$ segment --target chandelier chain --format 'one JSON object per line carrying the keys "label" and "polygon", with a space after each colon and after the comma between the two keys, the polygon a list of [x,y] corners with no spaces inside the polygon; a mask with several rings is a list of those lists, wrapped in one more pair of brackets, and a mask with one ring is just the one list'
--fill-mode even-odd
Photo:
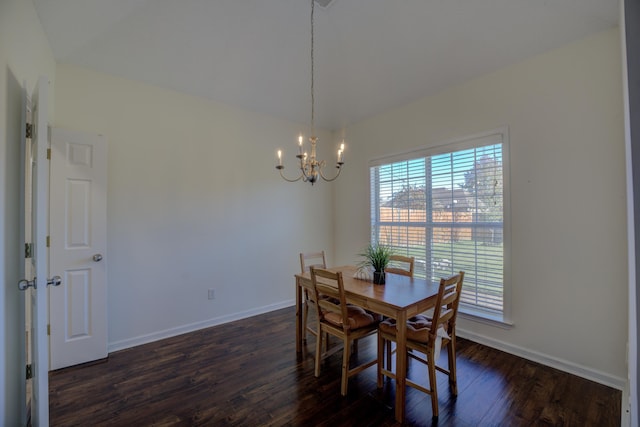
{"label": "chandelier chain", "polygon": [[315,0],[311,0],[311,136],[315,136],[314,109],[315,105],[314,92],[314,8]]}

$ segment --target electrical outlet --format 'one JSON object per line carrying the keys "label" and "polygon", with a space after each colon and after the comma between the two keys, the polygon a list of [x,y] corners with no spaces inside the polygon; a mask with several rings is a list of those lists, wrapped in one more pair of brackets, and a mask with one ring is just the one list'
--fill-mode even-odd
{"label": "electrical outlet", "polygon": [[215,299],[215,290],[213,289],[208,289],[208,299],[211,300]]}

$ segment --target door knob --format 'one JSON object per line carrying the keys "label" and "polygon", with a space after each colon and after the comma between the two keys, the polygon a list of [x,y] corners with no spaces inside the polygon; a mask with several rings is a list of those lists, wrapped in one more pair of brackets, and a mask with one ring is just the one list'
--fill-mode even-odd
{"label": "door knob", "polygon": [[102,254],[94,254],[92,258],[94,262],[98,262],[102,260],[103,258]]}
{"label": "door knob", "polygon": [[51,279],[47,280],[47,286],[52,286],[56,287],[60,285],[61,283],[61,277],[59,276],[53,276]]}
{"label": "door knob", "polygon": [[18,282],[18,286],[21,291],[26,291],[29,287],[34,287],[32,288],[36,289],[36,280],[34,277],[34,279],[30,281],[25,279],[23,279]]}

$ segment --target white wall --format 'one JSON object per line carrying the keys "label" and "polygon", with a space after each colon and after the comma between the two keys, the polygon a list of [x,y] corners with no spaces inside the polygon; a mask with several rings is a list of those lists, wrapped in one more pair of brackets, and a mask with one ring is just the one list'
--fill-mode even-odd
{"label": "white wall", "polygon": [[[286,171],[293,176],[293,164],[298,132],[308,132],[306,124],[295,124],[127,80],[59,63],[57,70],[56,126],[106,135],[109,145],[108,172],[108,287],[109,343],[111,350],[293,304],[294,294],[294,275],[299,269],[298,252],[324,248],[332,259],[331,184],[286,183],[275,170],[276,148],[284,149]],[[323,151],[334,149],[328,133],[319,135]],[[216,300],[207,300],[208,288],[215,288]]]}
{"label": "white wall", "polygon": [[[0,425],[13,425],[20,416],[22,372],[15,349],[21,340],[20,297],[16,284],[20,274],[18,195],[21,85],[26,78],[30,90],[40,73],[55,81],[55,125],[104,134],[109,139],[108,250],[110,344],[113,349],[290,304],[298,251],[324,248],[330,252],[330,263],[354,262],[369,236],[367,159],[507,125],[511,139],[512,260],[514,329],[505,330],[461,320],[460,331],[532,358],[538,358],[615,385],[626,377],[626,248],[623,126],[618,33],[613,31],[594,36],[352,126],[347,130],[349,162],[335,188],[338,207],[333,217],[331,186],[321,183],[314,186],[281,182],[274,168],[274,149],[285,148],[290,171],[296,134],[306,127],[70,66],[55,64],[30,0],[4,0],[0,5],[0,270],[4,284],[0,297],[0,355]],[[324,158],[334,152],[328,134],[320,134]],[[218,299],[208,302],[205,290],[215,287]]]}
{"label": "white wall", "polygon": [[462,319],[459,326],[460,333],[505,349],[621,388],[626,378],[627,304],[627,276],[624,153],[620,46],[618,30],[612,30],[577,42],[359,123],[346,130],[353,159],[336,189],[336,204],[343,207],[336,212],[335,246],[338,263],[353,262],[369,238],[368,159],[506,126],[510,128],[510,144],[512,245],[511,252],[513,329],[507,330]]}
{"label": "white wall", "polygon": [[[24,340],[24,294],[18,291],[17,284],[23,272],[23,249],[20,242],[20,230],[21,226],[19,185],[20,179],[20,156],[21,114],[23,83],[26,79],[30,93],[39,75],[45,75],[53,82],[55,71],[55,63],[31,0],[2,0],[0,4],[0,278],[2,285],[0,292],[0,377],[0,426],[19,425],[24,414],[24,367],[20,362]],[[53,98],[53,84],[49,95]]]}

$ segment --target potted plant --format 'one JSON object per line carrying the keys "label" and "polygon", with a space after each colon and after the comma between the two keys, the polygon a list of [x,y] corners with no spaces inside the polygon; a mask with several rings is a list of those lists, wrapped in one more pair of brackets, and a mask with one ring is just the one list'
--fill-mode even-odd
{"label": "potted plant", "polygon": [[363,253],[359,254],[365,259],[360,263],[360,267],[370,267],[374,269],[373,280],[374,284],[385,284],[385,272],[384,272],[390,261],[390,257],[393,253],[393,251],[390,247],[376,243],[374,244],[369,244]]}

